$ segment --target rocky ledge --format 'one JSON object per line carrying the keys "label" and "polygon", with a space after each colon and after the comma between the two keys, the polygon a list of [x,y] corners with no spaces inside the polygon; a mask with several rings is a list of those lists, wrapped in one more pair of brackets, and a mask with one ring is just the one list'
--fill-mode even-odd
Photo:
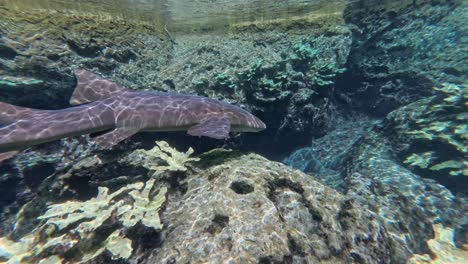
{"label": "rocky ledge", "polygon": [[[192,158],[193,149],[183,153],[177,151],[164,142],[157,142],[158,146],[148,151],[144,150],[108,155],[102,153],[87,158],[48,177],[40,185],[30,201],[16,214],[3,212],[2,223],[11,222],[13,229],[9,232],[3,231],[4,238],[0,238],[0,257],[12,260],[13,256],[22,256],[21,261],[57,261],[61,259],[83,263],[109,263],[114,260],[119,264],[123,261],[143,263],[334,263],[375,263],[404,262],[413,256],[428,257],[423,254],[442,254],[426,247],[426,240],[433,238],[432,224],[439,222],[431,213],[438,210],[442,218],[454,217],[440,208],[448,206],[455,210],[464,210],[453,198],[444,202],[438,197],[449,193],[443,186],[415,178],[421,188],[426,188],[427,200],[436,201],[428,212],[420,209],[417,205],[405,210],[398,205],[399,191],[377,186],[364,186],[367,179],[360,171],[349,171],[349,188],[342,193],[327,186],[317,178],[255,154],[244,154],[219,148]],[[459,228],[459,224],[443,220],[434,230]],[[460,256],[467,253],[457,247],[446,246]],[[410,194],[404,204],[419,204]],[[376,203],[386,204],[379,207]]]}

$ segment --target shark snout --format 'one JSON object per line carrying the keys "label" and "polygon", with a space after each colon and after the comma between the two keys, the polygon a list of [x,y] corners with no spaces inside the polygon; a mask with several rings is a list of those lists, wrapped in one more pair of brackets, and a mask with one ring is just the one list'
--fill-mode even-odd
{"label": "shark snout", "polygon": [[255,120],[254,124],[255,123],[254,127],[257,131],[261,131],[267,128],[266,127],[266,126],[264,122],[258,118],[254,116],[254,122]]}

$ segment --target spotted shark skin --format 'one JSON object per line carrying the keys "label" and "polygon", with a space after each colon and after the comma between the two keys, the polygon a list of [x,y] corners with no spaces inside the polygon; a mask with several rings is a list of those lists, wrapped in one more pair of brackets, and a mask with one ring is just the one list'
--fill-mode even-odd
{"label": "spotted shark skin", "polygon": [[196,136],[204,136],[219,139],[225,139],[229,137],[229,132],[256,132],[266,129],[265,124],[255,116],[239,107],[220,101],[198,96],[158,92],[145,92],[133,91],[83,69],[74,69],[78,83],[69,103],[77,106],[59,110],[43,110],[20,107],[0,102],[0,160],[9,158],[17,152],[34,145],[63,138],[111,130],[93,139],[103,148],[110,148],[125,139],[139,132],[148,131],[175,131],[186,130],[189,135]]}

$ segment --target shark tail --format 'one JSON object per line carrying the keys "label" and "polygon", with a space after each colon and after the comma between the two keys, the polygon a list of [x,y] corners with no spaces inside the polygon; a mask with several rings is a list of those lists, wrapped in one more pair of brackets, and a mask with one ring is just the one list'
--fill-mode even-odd
{"label": "shark tail", "polygon": [[[0,127],[6,125],[26,116],[36,111],[40,111],[40,110],[29,108],[17,106],[2,102],[0,102]],[[22,150],[23,149],[16,150],[4,152],[0,153],[0,164],[7,160],[12,158]]]}
{"label": "shark tail", "polygon": [[7,124],[14,121],[15,120],[27,115],[35,111],[40,111],[35,109],[17,106],[2,102],[0,102],[0,126],[3,125]]}

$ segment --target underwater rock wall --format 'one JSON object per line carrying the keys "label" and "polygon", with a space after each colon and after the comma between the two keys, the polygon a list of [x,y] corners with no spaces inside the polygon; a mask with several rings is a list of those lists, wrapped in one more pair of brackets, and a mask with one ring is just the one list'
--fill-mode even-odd
{"label": "underwater rock wall", "polygon": [[144,263],[175,262],[193,262],[197,263],[229,261],[233,263],[317,263],[324,261],[339,263],[361,262],[365,263],[380,262],[387,262],[390,257],[386,231],[368,212],[359,210],[360,205],[332,189],[324,186],[308,175],[291,169],[281,164],[269,161],[252,153],[200,171],[196,177],[189,176],[185,181],[187,187],[186,192],[169,198],[170,202],[167,207],[167,213],[162,218],[169,223],[162,248],[155,249]]}
{"label": "underwater rock wall", "polygon": [[[389,117],[394,116],[393,121],[378,121],[362,117],[341,122],[337,128],[321,138],[313,140],[311,146],[297,150],[285,159],[285,163],[302,170],[316,177],[320,182],[345,194],[351,199],[359,201],[364,208],[372,212],[389,234],[388,238],[392,245],[391,250],[391,259],[396,263],[404,263],[414,254],[425,254],[429,252],[425,242],[433,237],[432,226],[438,223],[457,230],[457,236],[462,240],[460,244],[466,243],[464,227],[468,220],[467,208],[468,203],[464,193],[466,189],[462,175],[453,180],[457,184],[447,184],[448,188],[438,182],[447,183],[446,181],[435,181],[426,173],[416,173],[407,168],[403,161],[405,157],[402,147],[414,140],[404,134],[412,128],[407,124],[412,120],[404,117],[425,112],[411,111],[404,107],[391,113]],[[413,104],[418,106],[427,105],[425,98]],[[431,146],[435,148],[440,147],[440,143],[427,142],[427,147]],[[445,178],[455,176],[450,176],[445,173]],[[398,116],[404,114],[403,118]],[[400,148],[400,152],[395,151]]]}
{"label": "underwater rock wall", "polygon": [[126,64],[136,60],[139,56],[140,51],[145,48],[159,50],[163,55],[167,50],[167,43],[153,35],[164,37],[157,25],[137,22],[132,23],[128,21],[98,14],[67,11],[58,11],[35,8],[26,9],[27,5],[13,6],[3,0],[0,4],[0,100],[14,104],[37,108],[49,109],[62,108],[68,106],[68,101],[76,83],[72,71],[73,67],[84,67],[103,74],[109,74],[120,64]]}
{"label": "underwater rock wall", "polygon": [[372,131],[358,141],[360,142],[349,150],[348,157],[342,170],[343,184],[339,189],[343,192],[361,202],[369,210],[375,213],[377,217],[386,228],[394,246],[392,256],[396,263],[404,263],[413,254],[428,253],[427,245],[421,241],[427,241],[433,237],[432,224],[441,223],[445,226],[460,230],[459,236],[464,237],[463,227],[468,221],[468,203],[465,197],[456,197],[450,190],[431,179],[427,179],[415,174],[405,167],[393,156],[392,141],[382,136],[383,126],[376,126]]}
{"label": "underwater rock wall", "polygon": [[[404,263],[414,255],[435,254],[425,241],[431,241],[442,225],[454,232],[458,245],[466,244],[467,202],[463,176],[466,171],[466,68],[466,39],[463,35],[465,4],[461,1],[379,1],[352,1],[343,15],[340,11],[327,19],[322,16],[299,17],[287,23],[283,20],[249,21],[231,24],[227,32],[172,32],[163,26],[94,16],[88,13],[66,12],[62,14],[10,9],[0,4],[0,100],[25,106],[50,109],[66,107],[75,81],[72,70],[75,66],[84,67],[135,89],[165,91],[198,94],[234,103],[252,111],[266,122],[269,129],[259,134],[237,137],[227,143],[239,149],[255,150],[274,157],[313,141],[311,146],[296,151],[286,162],[309,173],[304,174],[256,155],[215,153],[185,171],[158,176],[157,187],[168,186],[167,203],[161,209],[162,230],[137,237],[149,231],[140,226],[130,230],[135,236],[133,261],[201,262],[228,256],[239,263],[304,262],[334,261],[340,263]],[[29,200],[27,215],[32,221],[17,226],[10,238],[17,240],[39,223],[36,218],[45,212],[47,203],[75,199],[86,201],[95,196],[98,186],[106,186],[112,191],[154,175],[141,165],[142,157],[128,155],[128,151],[141,144],[142,135],[109,151],[97,151],[88,137],[65,140],[25,152],[14,163],[1,165],[0,181],[1,207],[2,235],[7,234],[16,221],[15,214]],[[387,117],[385,121],[375,126],[376,121],[363,115]],[[196,145],[185,136],[177,145]],[[110,257],[104,253],[96,263],[109,261]],[[108,218],[114,228],[116,218]],[[202,139],[195,144],[209,145]],[[431,180],[435,178],[449,189]],[[360,111],[357,119],[349,117]],[[107,235],[110,226],[103,225]]]}
{"label": "underwater rock wall", "polygon": [[428,1],[424,0],[416,1],[380,1],[378,5],[373,1],[361,0],[352,2],[345,10],[344,17],[353,32],[353,43],[347,65],[348,70],[339,86],[339,93],[342,100],[354,108],[360,108],[373,115],[383,116],[392,110],[432,93],[432,86],[447,82],[460,84],[466,81],[468,69],[466,62],[468,58],[466,33],[467,23],[465,16],[468,6],[466,1]]}
{"label": "underwater rock wall", "polygon": [[417,101],[390,113],[386,118],[384,135],[390,139],[395,154],[399,160],[419,175],[437,180],[447,186],[455,193],[468,195],[468,184],[466,180],[468,173],[468,129],[466,124],[468,119],[466,109],[468,97],[468,89],[465,85],[444,84],[439,87],[434,87],[434,96]]}

